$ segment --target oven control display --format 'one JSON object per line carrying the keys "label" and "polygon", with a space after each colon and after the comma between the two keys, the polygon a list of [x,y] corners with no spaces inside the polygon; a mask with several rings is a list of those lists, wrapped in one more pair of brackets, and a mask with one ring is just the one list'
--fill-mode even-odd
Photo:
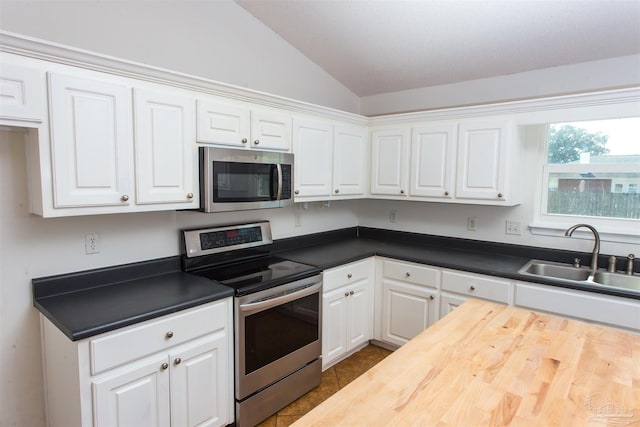
{"label": "oven control display", "polygon": [[200,234],[200,238],[201,250],[205,250],[232,246],[263,241],[262,240],[262,234],[260,226],[255,227],[241,228],[210,232]]}

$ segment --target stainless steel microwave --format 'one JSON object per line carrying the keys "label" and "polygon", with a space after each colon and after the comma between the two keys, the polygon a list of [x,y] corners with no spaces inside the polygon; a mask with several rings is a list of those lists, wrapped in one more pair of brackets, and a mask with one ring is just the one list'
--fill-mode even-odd
{"label": "stainless steel microwave", "polygon": [[219,212],[283,207],[293,205],[292,191],[293,185],[293,154],[252,150],[230,149],[210,147],[199,147],[200,169],[200,190],[201,210],[205,212]]}

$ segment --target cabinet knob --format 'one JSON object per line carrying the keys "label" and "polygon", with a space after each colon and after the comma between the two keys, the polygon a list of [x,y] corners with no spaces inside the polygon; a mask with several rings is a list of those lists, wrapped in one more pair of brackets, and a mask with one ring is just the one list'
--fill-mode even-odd
{"label": "cabinet knob", "polygon": [[339,189],[335,189],[334,193],[335,191],[335,194],[337,194],[339,193]]}
{"label": "cabinet knob", "polygon": [[355,292],[353,290],[349,292],[349,295],[354,295]]}
{"label": "cabinet knob", "polygon": [[449,192],[447,191],[445,191],[444,194],[444,196],[449,196]]}
{"label": "cabinet knob", "polygon": [[475,286],[471,285],[469,288],[470,291],[475,291],[476,287],[475,289]]}
{"label": "cabinet knob", "polygon": [[244,144],[246,144],[248,142],[247,138],[244,138],[240,141]]}
{"label": "cabinet knob", "polygon": [[299,190],[295,190],[294,193],[296,195],[300,194],[299,193]]}
{"label": "cabinet knob", "polygon": [[345,297],[348,297],[349,296],[349,292],[345,292]]}
{"label": "cabinet knob", "polygon": [[260,141],[258,139],[254,141],[255,146],[256,145],[259,145]]}
{"label": "cabinet knob", "polygon": [[182,361],[181,358],[176,358],[175,360],[174,358],[174,363],[175,365],[179,365]]}
{"label": "cabinet knob", "polygon": [[410,277],[411,276],[410,272],[406,272],[405,275],[406,277]]}
{"label": "cabinet knob", "polygon": [[173,337],[174,335],[173,331],[168,331],[165,335],[166,338],[169,339]]}
{"label": "cabinet knob", "polygon": [[122,195],[121,197],[121,201],[126,202],[129,200],[129,196],[125,194],[126,195]]}
{"label": "cabinet knob", "polygon": [[404,194],[405,192],[402,188],[400,191],[400,194]]}
{"label": "cabinet knob", "polygon": [[429,298],[430,300],[434,300],[434,296],[432,295],[430,295]]}
{"label": "cabinet knob", "polygon": [[162,363],[160,367],[162,369],[160,370],[164,370],[168,369],[169,366],[168,363],[164,362],[166,363]]}
{"label": "cabinet knob", "polygon": [[194,195],[193,193],[188,193],[187,196],[188,199],[193,199]]}
{"label": "cabinet knob", "polygon": [[498,193],[497,197],[499,198],[503,198],[503,194],[502,193]]}
{"label": "cabinet knob", "polygon": [[352,274],[350,273],[348,273],[347,276],[350,280],[352,278]]}

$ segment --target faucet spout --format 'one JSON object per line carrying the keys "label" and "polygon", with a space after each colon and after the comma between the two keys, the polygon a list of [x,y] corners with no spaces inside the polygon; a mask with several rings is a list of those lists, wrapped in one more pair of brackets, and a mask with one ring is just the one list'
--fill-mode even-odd
{"label": "faucet spout", "polygon": [[586,224],[577,224],[567,229],[564,235],[570,237],[576,229],[581,228],[586,228],[590,230],[593,234],[594,238],[594,245],[592,253],[591,266],[592,274],[595,274],[598,268],[598,260],[600,249],[600,236],[597,230],[593,226]]}

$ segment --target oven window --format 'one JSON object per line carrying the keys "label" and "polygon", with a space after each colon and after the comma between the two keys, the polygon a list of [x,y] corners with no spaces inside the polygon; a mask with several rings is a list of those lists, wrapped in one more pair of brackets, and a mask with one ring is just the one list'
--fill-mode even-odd
{"label": "oven window", "polygon": [[265,366],[319,339],[319,292],[314,294],[283,304],[249,316],[245,318],[245,374],[248,374]]}
{"label": "oven window", "polygon": [[275,165],[269,164],[213,161],[213,192],[212,196],[214,202],[237,202],[268,201],[274,199],[275,195],[276,177],[276,172]]}

